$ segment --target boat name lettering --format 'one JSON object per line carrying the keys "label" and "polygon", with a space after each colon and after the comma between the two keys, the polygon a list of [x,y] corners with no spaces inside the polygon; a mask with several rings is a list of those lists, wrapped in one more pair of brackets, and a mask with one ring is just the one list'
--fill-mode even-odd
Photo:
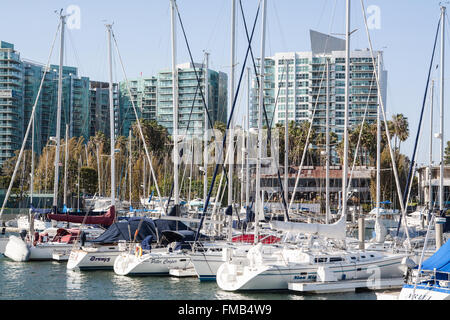
{"label": "boat name lettering", "polygon": [[98,257],[92,256],[90,259],[90,261],[95,262],[93,261],[100,262],[109,262],[110,260],[110,258],[108,257]]}

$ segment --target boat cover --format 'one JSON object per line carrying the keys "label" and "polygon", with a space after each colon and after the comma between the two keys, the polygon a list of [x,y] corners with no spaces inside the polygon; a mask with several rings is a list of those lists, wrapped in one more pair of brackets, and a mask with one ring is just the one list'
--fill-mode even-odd
{"label": "boat cover", "polygon": [[[119,240],[132,241],[137,229],[136,241],[141,241],[145,239],[148,235],[152,235],[155,240],[157,232],[154,221],[148,218],[135,217],[127,220],[122,220],[113,224],[103,233],[98,237],[88,242],[99,243],[117,243]],[[140,226],[141,219],[142,221]]]}
{"label": "boat cover", "polygon": [[436,269],[436,271],[440,271],[448,273],[450,273],[450,241],[448,241],[438,249],[433,255],[423,262],[422,267],[423,270],[432,270]]}

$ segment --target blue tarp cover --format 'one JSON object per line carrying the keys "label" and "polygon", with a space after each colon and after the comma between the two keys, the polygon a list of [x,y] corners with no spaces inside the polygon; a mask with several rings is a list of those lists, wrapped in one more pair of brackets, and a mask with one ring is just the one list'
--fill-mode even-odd
{"label": "blue tarp cover", "polygon": [[138,217],[134,218],[131,218],[127,220],[122,220],[111,225],[105,232],[95,239],[94,239],[89,242],[100,243],[115,243],[121,240],[131,241],[134,237],[134,235],[139,226],[141,219],[143,220],[138,233],[136,237],[136,241],[141,241],[149,235],[153,235],[156,240],[156,229],[155,224],[152,219]]}
{"label": "blue tarp cover", "polygon": [[438,271],[446,272],[450,273],[450,241],[447,241],[440,249],[429,258],[423,262],[422,269],[425,270],[432,270],[436,269]]}
{"label": "blue tarp cover", "polygon": [[161,237],[163,231],[174,231],[187,230],[193,232],[195,232],[186,225],[180,221],[157,219],[153,220],[149,218],[135,217],[125,219],[120,219],[120,221],[111,225],[105,232],[95,239],[89,242],[100,243],[115,243],[121,240],[131,241],[132,240],[141,220],[143,220],[137,236],[136,241],[140,242],[150,235],[153,236],[153,240],[155,241]]}

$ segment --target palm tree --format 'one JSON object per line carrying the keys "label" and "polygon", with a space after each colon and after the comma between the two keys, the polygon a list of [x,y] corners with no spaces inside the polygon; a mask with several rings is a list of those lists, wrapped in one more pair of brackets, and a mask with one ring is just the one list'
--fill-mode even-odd
{"label": "palm tree", "polygon": [[409,125],[407,117],[406,117],[402,114],[395,114],[392,116],[392,120],[388,123],[389,130],[391,134],[392,132],[392,137],[395,137],[395,149],[397,149],[397,147],[400,152],[400,143],[406,141],[409,136]]}

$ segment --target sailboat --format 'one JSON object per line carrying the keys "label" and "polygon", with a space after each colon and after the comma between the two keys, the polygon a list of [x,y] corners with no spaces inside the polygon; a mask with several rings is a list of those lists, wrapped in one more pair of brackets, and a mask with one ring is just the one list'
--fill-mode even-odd
{"label": "sailboat", "polygon": [[[294,248],[284,248],[275,252],[269,257],[262,254],[262,244],[255,245],[248,251],[246,264],[235,264],[232,260],[222,264],[217,272],[216,280],[220,288],[227,291],[246,290],[287,290],[292,283],[309,282],[333,282],[354,279],[367,279],[372,275],[370,268],[376,268],[378,276],[382,278],[392,278],[401,277],[405,271],[401,264],[405,258],[405,254],[392,254],[381,252],[345,249],[345,244],[339,247],[333,246],[330,240],[345,243],[346,233],[347,196],[348,138],[348,132],[344,129],[344,150],[341,216],[339,220],[332,224],[302,223],[273,221],[269,224],[273,229],[309,235],[309,240],[306,246]],[[348,113],[349,101],[348,96],[350,59],[349,55],[350,17],[350,1],[347,0],[346,47],[346,83],[345,128],[348,128]],[[266,0],[263,1],[261,60],[264,61],[264,41]],[[260,85],[259,130],[261,130],[261,99],[262,87]],[[261,215],[261,208],[257,206],[256,215]],[[257,165],[257,200],[258,198],[258,182],[259,178]],[[261,78],[265,73],[262,62]],[[254,229],[258,229],[257,223]],[[327,242],[322,238],[328,238]]]}
{"label": "sailboat", "polygon": [[[170,269],[186,269],[192,267],[189,255],[180,247],[175,246],[173,247],[168,247],[166,252],[138,251],[141,253],[137,255],[124,252],[118,256],[114,264],[114,270],[116,274],[123,275],[154,275],[169,274]],[[178,132],[178,75],[176,63],[176,30],[175,15],[176,5],[175,0],[170,0],[171,10],[172,51],[172,90],[173,112],[173,136],[174,145],[173,149],[174,165],[174,180],[173,184],[174,196],[174,204],[172,210],[175,216],[179,216],[180,211],[179,182],[178,173],[180,157],[178,141],[179,137]],[[185,240],[186,236],[190,238],[191,234],[175,234],[174,236],[177,241],[173,241],[173,243]]]}
{"label": "sailboat", "polygon": [[[443,231],[446,220],[442,215],[445,214],[446,209],[444,206],[444,111],[444,79],[445,45],[445,28],[446,6],[441,6],[440,26],[441,28],[440,81],[440,131],[439,136],[441,140],[440,163],[439,206],[439,210],[440,216],[435,217],[435,213],[432,209],[431,198],[430,199],[431,221],[429,223],[421,256],[418,266],[411,268],[407,282],[403,287],[398,298],[401,300],[450,300],[450,240],[443,244]],[[427,245],[428,240],[433,222],[435,223],[435,235],[437,251],[430,257],[422,263]]]}
{"label": "sailboat", "polygon": [[[77,239],[82,230],[78,229],[67,229],[54,227],[44,230],[42,233],[34,232],[33,227],[34,218],[30,216],[30,231],[28,235],[19,237],[11,235],[5,249],[4,255],[15,261],[44,260],[52,260],[54,250],[69,250]],[[55,170],[54,189],[53,212],[57,213],[57,203],[59,168],[60,134],[61,111],[62,99],[62,81],[63,71],[64,43],[65,15],[63,15],[61,9],[60,18],[60,45],[58,89],[56,135],[57,142],[55,154]],[[37,97],[31,117],[24,140],[11,182],[13,182],[16,170],[21,158],[30,127],[34,120],[34,114],[37,101]],[[89,239],[92,235],[96,236],[99,232],[103,232],[103,229],[96,228],[92,229],[88,228],[83,229]],[[11,183],[4,201],[7,201],[11,187]],[[45,72],[41,82],[41,89],[45,76]]]}

